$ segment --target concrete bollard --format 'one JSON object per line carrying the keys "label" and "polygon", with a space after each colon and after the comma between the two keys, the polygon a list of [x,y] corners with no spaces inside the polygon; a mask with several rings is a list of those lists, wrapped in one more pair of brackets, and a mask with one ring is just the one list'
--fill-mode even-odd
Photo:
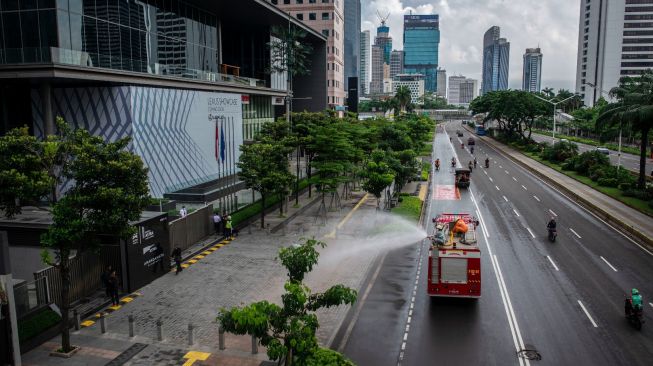
{"label": "concrete bollard", "polygon": [[251,337],[252,341],[252,348],[251,353],[253,354],[257,354],[258,352],[258,344],[257,340],[255,336],[253,336]]}
{"label": "concrete bollard", "polygon": [[101,333],[104,334],[106,333],[106,318],[104,313],[101,313],[100,319]]}
{"label": "concrete bollard", "polygon": [[80,322],[80,316],[76,308],[73,312],[74,322],[74,327],[76,331],[79,331],[81,327]]}
{"label": "concrete bollard", "polygon": [[225,331],[223,327],[221,325],[219,328],[219,350],[224,350],[225,348]]}
{"label": "concrete bollard", "polygon": [[189,323],[188,328],[188,345],[191,346],[194,344],[194,327],[192,323]]}
{"label": "concrete bollard", "polygon": [[130,314],[128,317],[129,327],[129,337],[132,338],[135,336],[134,322],[134,318],[133,315]]}
{"label": "concrete bollard", "polygon": [[157,332],[157,340],[159,341],[163,341],[162,321],[160,317],[156,322]]}
{"label": "concrete bollard", "polygon": [[267,222],[266,227],[267,233],[270,234],[271,232],[270,224],[268,223]]}

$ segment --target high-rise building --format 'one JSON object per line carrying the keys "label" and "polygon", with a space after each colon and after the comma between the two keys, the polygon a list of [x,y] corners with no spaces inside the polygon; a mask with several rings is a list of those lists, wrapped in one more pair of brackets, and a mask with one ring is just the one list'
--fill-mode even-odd
{"label": "high-rise building", "polygon": [[397,50],[393,50],[391,54],[390,61],[390,78],[393,78],[395,75],[404,73],[403,72],[404,61],[403,63],[404,56],[404,51]]}
{"label": "high-rise building", "polygon": [[366,30],[360,33],[360,66],[359,70],[360,74],[359,80],[360,86],[359,90],[361,95],[369,95],[370,69],[371,48],[370,41],[370,30]]}
{"label": "high-rise building", "polygon": [[439,22],[439,17],[436,13],[435,15],[404,15],[404,31],[403,36],[405,57],[404,55],[404,72],[408,74],[414,73],[423,74],[425,83],[425,90],[431,92],[437,92],[437,80],[438,52],[440,39]]}
{"label": "high-rise building", "polygon": [[442,68],[438,68],[437,73],[437,95],[441,97],[446,99],[447,97],[447,75],[446,70]]}
{"label": "high-rise building", "polygon": [[383,76],[384,70],[383,53],[383,48],[377,45],[373,45],[371,49],[371,67],[372,75],[370,85],[370,95],[381,94],[383,91]]}
{"label": "high-rise building", "polygon": [[420,74],[399,74],[395,75],[392,81],[392,87],[395,94],[399,87],[404,86],[410,90],[411,94],[411,102],[415,104],[421,104],[421,99],[425,93],[425,85],[424,76]]}
{"label": "high-rise building", "polygon": [[477,80],[471,79],[461,75],[453,75],[449,77],[448,99],[448,103],[454,105],[465,105],[470,103],[477,96],[478,84]]}
{"label": "high-rise building", "polygon": [[345,90],[348,90],[348,77],[359,77],[360,55],[361,14],[361,0],[344,0],[344,54]]}
{"label": "high-rise building", "polygon": [[375,42],[374,44],[382,48],[383,62],[386,64],[390,64],[390,59],[392,48],[392,37],[389,35],[390,29],[385,23],[385,20],[383,20],[380,25],[377,29],[377,34],[375,38]]}
{"label": "high-rise building", "polygon": [[327,104],[332,108],[345,104],[345,90],[345,33],[344,6],[344,1],[323,1],[319,2],[299,1],[287,1],[269,0],[283,11],[300,20],[313,29],[328,37],[327,50]]}
{"label": "high-rise building", "polygon": [[653,32],[653,11],[652,2],[648,1],[614,0],[609,1],[604,0],[600,1],[580,0],[580,7],[579,31],[576,82],[576,90],[582,97],[585,105],[592,106],[602,96],[609,99],[607,92],[617,85],[621,76],[636,75],[649,68],[653,68],[653,40],[651,36]]}
{"label": "high-rise building", "polygon": [[539,92],[541,89],[541,82],[542,60],[543,56],[539,47],[537,48],[528,48],[523,56],[523,74],[522,89],[531,92]]}
{"label": "high-rise building", "polygon": [[509,57],[510,43],[504,38],[500,38],[500,27],[496,26],[492,26],[486,32],[484,36],[483,49],[482,82],[482,93],[484,94],[490,91],[503,90],[508,89]]}

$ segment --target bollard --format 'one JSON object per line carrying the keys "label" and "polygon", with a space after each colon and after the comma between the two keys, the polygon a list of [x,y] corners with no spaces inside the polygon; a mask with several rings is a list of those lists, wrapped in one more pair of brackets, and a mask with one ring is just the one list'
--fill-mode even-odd
{"label": "bollard", "polygon": [[225,348],[225,332],[223,327],[221,325],[219,328],[219,350],[224,350]]}
{"label": "bollard", "polygon": [[104,334],[106,333],[106,326],[105,315],[104,313],[100,313],[100,319],[101,333]]}
{"label": "bollard", "polygon": [[76,331],[79,331],[81,327],[80,324],[80,316],[76,308],[73,312],[74,322],[74,327]]}
{"label": "bollard", "polygon": [[132,338],[135,336],[134,325],[134,319],[133,315],[130,314],[128,317],[129,327],[129,337]]}
{"label": "bollard", "polygon": [[251,353],[253,354],[257,354],[258,352],[258,344],[257,340],[255,336],[252,336],[252,348]]}
{"label": "bollard", "polygon": [[267,222],[266,227],[267,233],[270,234],[271,232],[270,224],[268,223]]}
{"label": "bollard", "polygon": [[163,340],[162,321],[160,317],[156,322],[157,330],[157,337],[158,341],[163,341]]}
{"label": "bollard", "polygon": [[192,323],[189,323],[188,328],[188,345],[191,346],[194,344],[194,327]]}

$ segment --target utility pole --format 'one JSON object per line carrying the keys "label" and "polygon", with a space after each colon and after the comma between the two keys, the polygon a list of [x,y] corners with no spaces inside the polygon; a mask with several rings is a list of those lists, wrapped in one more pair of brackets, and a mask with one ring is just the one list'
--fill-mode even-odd
{"label": "utility pole", "polygon": [[552,102],[551,100],[543,98],[535,94],[533,94],[533,96],[541,100],[549,103],[553,105],[553,121],[552,140],[552,144],[555,144],[556,119],[556,107],[557,105],[562,103],[577,96],[578,95],[573,95],[561,101],[556,102]]}
{"label": "utility pole", "polygon": [[[21,357],[17,326],[17,316],[15,306],[15,299],[13,289],[13,282],[9,258],[9,251],[7,233],[3,231],[0,231],[0,291],[4,291],[9,312],[10,334],[12,345],[10,353],[12,354],[13,366],[21,366]],[[0,306],[4,306],[3,301],[5,299],[0,298]],[[5,331],[4,329],[0,329],[0,331]],[[4,347],[6,345],[0,345]]]}

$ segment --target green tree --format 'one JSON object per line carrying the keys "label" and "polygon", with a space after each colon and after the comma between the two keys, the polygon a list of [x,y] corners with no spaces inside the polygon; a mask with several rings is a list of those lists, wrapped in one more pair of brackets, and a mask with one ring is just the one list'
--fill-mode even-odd
{"label": "green tree", "polygon": [[367,163],[365,168],[362,172],[363,179],[363,189],[376,197],[377,201],[377,209],[379,209],[381,196],[386,187],[390,186],[395,178],[393,172],[388,163],[389,159],[387,153],[381,150],[375,150],[372,153]]}
{"label": "green tree", "polygon": [[288,169],[288,159],[286,151],[278,145],[265,142],[259,142],[253,144],[240,146],[241,154],[237,165],[241,169],[239,176],[245,183],[246,187],[254,190],[260,193],[261,197],[261,228],[265,228],[264,220],[265,216],[266,199],[273,194],[278,194],[292,182],[293,178]]}
{"label": "green tree", "polygon": [[640,152],[640,160],[639,175],[637,183],[639,189],[644,189],[646,184],[646,152],[648,145],[649,133],[653,126],[653,72],[649,68],[638,77],[625,76],[620,79],[619,85],[610,91],[610,95],[618,100],[617,102],[608,104],[597,118],[597,126],[604,126],[629,124],[633,130],[641,133]]}
{"label": "green tree", "polygon": [[63,119],[57,118],[58,133],[41,140],[29,135],[27,127],[12,130],[0,139],[0,208],[8,218],[21,213],[21,206],[37,203],[42,200],[48,200],[53,222],[41,239],[43,247],[54,253],[54,258],[50,258],[49,251],[43,250],[42,257],[45,263],[54,266],[61,274],[61,306],[62,317],[61,328],[62,342],[61,349],[65,352],[71,351],[69,328],[70,255],[98,248],[97,235],[110,233],[127,239],[135,229],[128,224],[138,219],[142,211],[149,203],[147,171],[139,157],[127,150],[130,139],[126,138],[113,142],[107,142],[83,129],[72,130]]}
{"label": "green tree", "polygon": [[399,86],[396,91],[395,94],[394,98],[396,101],[398,105],[401,112],[405,112],[407,108],[410,104],[412,99],[411,98],[411,93],[410,89],[406,86]]}
{"label": "green tree", "polygon": [[288,279],[284,286],[285,292],[281,297],[281,306],[265,301],[256,302],[246,306],[227,309],[221,309],[217,319],[225,331],[239,335],[248,334],[256,337],[267,350],[268,357],[274,361],[283,361],[286,366],[294,365],[301,366],[323,365],[348,366],[353,364],[337,352],[319,348],[315,334],[319,324],[315,312],[319,309],[346,304],[351,306],[356,300],[356,291],[340,284],[331,287],[322,293],[313,293],[303,282],[305,276],[318,263],[319,253],[316,247],[325,247],[325,243],[312,239],[304,239],[304,243],[280,249],[279,259],[287,271]]}

